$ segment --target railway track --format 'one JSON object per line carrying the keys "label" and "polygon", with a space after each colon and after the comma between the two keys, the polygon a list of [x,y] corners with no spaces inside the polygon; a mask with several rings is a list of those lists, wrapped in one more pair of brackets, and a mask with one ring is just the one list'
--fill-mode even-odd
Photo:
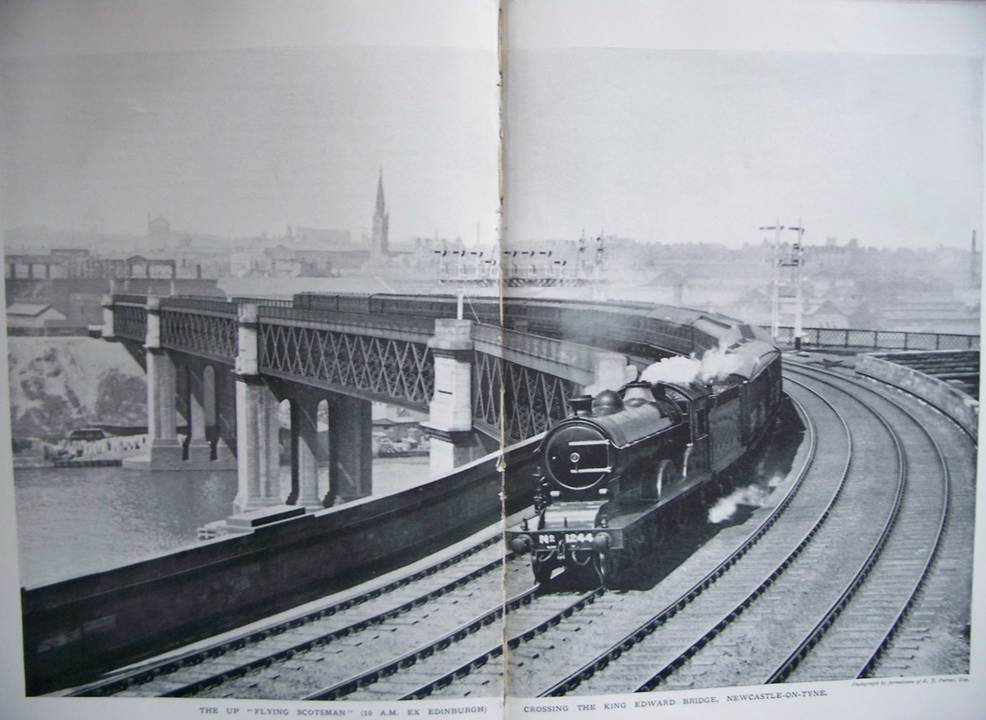
{"label": "railway track", "polygon": [[[77,690],[75,695],[180,696],[253,698],[394,700],[438,696],[497,696],[503,692],[503,652],[509,647],[510,693],[519,696],[610,693],[900,674],[928,635],[925,619],[942,609],[954,584],[949,572],[967,560],[972,521],[953,528],[954,507],[971,514],[975,482],[950,483],[954,463],[961,478],[974,478],[974,460],[961,451],[965,440],[951,429],[935,431],[936,410],[898,401],[902,395],[875,382],[790,362],[785,369],[786,386],[805,427],[806,439],[795,456],[797,471],[781,482],[750,521],[720,531],[652,589],[632,592],[550,592],[530,583],[528,563],[504,556],[495,537],[449,559],[363,595],[164,661],[147,664]],[[504,601],[504,587],[520,589]]]}
{"label": "railway track", "polygon": [[[589,693],[653,689],[660,685],[682,687],[764,681],[755,667],[786,641],[789,647],[791,618],[779,626],[766,620],[792,608],[804,615],[805,584],[814,567],[841,557],[853,558],[852,547],[836,555],[830,552],[845,528],[874,512],[873,501],[881,502],[886,521],[858,567],[864,569],[875,555],[896,514],[905,476],[902,452],[890,427],[871,417],[865,442],[871,443],[878,427],[885,433],[885,451],[892,453],[881,462],[870,452],[863,468],[853,452],[861,449],[841,411],[815,393],[814,422],[829,426],[821,436],[828,445],[810,461],[803,488],[764,542],[734,567],[725,581],[686,603],[688,597],[664,607],[561,681],[537,694],[563,694],[576,689]],[[832,476],[831,459],[840,455],[831,445],[837,423],[844,431],[841,480],[834,488],[824,478]],[[891,498],[858,479],[875,477],[885,481],[887,466],[897,466],[891,477]],[[636,597],[623,601],[629,612],[613,607],[613,615],[633,614],[633,606],[649,599]],[[831,575],[839,569],[831,566],[824,574],[831,593]],[[750,653],[760,639],[764,652]],[[732,677],[709,677],[711,669]],[[734,629],[746,625],[746,633]],[[802,396],[802,405],[812,401]]]}
{"label": "railway track", "polygon": [[[74,695],[147,697],[152,696],[323,700],[342,699],[401,699],[421,696],[482,665],[497,666],[503,651],[502,617],[506,614],[527,626],[524,636],[532,636],[589,607],[602,593],[601,587],[584,593],[544,593],[541,587],[530,583],[527,563],[502,554],[502,547],[494,538],[455,557],[372,592],[166,661],[125,672],[121,675],[77,690]],[[505,578],[526,588],[504,602],[502,589]],[[490,676],[484,695],[500,695],[499,676]]]}
{"label": "railway track", "polygon": [[[268,668],[287,661],[300,653],[309,653],[317,649],[338,648],[355,643],[386,626],[411,622],[437,612],[438,604],[467,605],[478,595],[486,602],[499,596],[504,557],[499,534],[469,547],[451,557],[379,587],[287,620],[244,633],[161,661],[148,663],[121,672],[110,678],[76,689],[71,695],[100,696],[193,696],[227,687],[261,668]],[[254,693],[241,697],[261,697]]]}
{"label": "railway track", "polygon": [[855,391],[861,391],[894,429],[900,438],[910,481],[900,500],[898,510],[879,553],[863,571],[856,582],[846,587],[844,595],[821,620],[815,630],[768,681],[834,680],[866,676],[876,664],[916,597],[936,555],[948,516],[950,484],[949,469],[940,445],[919,420],[903,406],[864,383],[798,365],[789,371],[834,387],[846,384]]}
{"label": "railway track", "polygon": [[[906,499],[925,513],[930,524],[938,510],[940,530],[934,540],[914,549],[914,561],[924,558],[922,571],[902,580],[899,586],[912,589],[887,627],[877,652],[873,652],[860,675],[885,677],[909,674],[936,674],[965,673],[969,671],[969,630],[971,591],[971,570],[969,555],[973,544],[976,479],[976,456],[974,439],[938,407],[918,401],[909,393],[843,369],[838,373],[868,394],[877,394],[910,416],[906,422],[919,427],[936,450],[934,454],[941,464],[940,473],[948,481],[939,504],[935,504],[936,497],[926,497],[932,488],[930,484]],[[934,457],[926,453],[919,461],[933,463]],[[809,371],[808,365],[796,365],[797,370]]]}
{"label": "railway track", "polygon": [[[606,650],[594,660],[604,663],[619,656],[631,642],[610,648],[608,639],[618,632],[620,624],[631,628],[631,635],[639,639],[711,587],[718,587],[717,581],[734,566],[743,562],[743,556],[755,548],[789,506],[795,501],[815,457],[817,437],[813,425],[808,425],[808,443],[803,445],[798,461],[799,469],[786,488],[779,488],[776,504],[750,529],[735,527],[719,534],[696,554],[650,592],[614,593],[600,594],[593,603],[591,611],[572,614],[556,624],[531,632],[513,616],[508,617],[506,627],[510,649],[511,693],[519,695],[560,694],[582,681],[579,669],[586,670],[592,663],[584,666],[586,650]],[[460,697],[480,694],[503,669],[487,666],[473,672],[463,672],[441,687],[427,688],[436,695]],[[661,602],[665,608],[650,624],[639,625],[640,605],[652,607]],[[570,669],[576,670],[559,683],[558,678]]]}
{"label": "railway track", "polygon": [[[861,389],[820,373],[794,375],[789,371],[787,384],[798,383],[821,399],[820,386],[824,385],[830,417],[839,416],[848,440],[847,464],[843,480],[825,509],[785,559],[772,568],[760,567],[765,577],[734,605],[727,598],[748,580],[736,567],[727,578],[730,589],[707,593],[669,617],[653,617],[544,694],[562,694],[576,689],[586,693],[757,684],[767,681],[848,678],[863,673],[876,662],[919,587],[937,547],[944,510],[939,510],[947,493],[947,472],[932,437],[919,441],[924,429],[913,419],[903,422],[904,409],[876,397],[865,403],[852,396]],[[790,510],[768,538],[773,547],[789,546],[797,515]],[[920,488],[905,495],[907,477],[921,477]],[[660,631],[643,636],[643,631],[659,622]],[[824,415],[812,414],[816,422],[830,423]]]}
{"label": "railway track", "polygon": [[[468,646],[456,647],[454,657],[460,658],[451,662],[445,657],[413,666],[409,672],[398,672],[348,696],[347,699],[372,700],[394,699],[420,699],[445,690],[458,697],[473,696],[496,696],[502,693],[503,664],[501,660],[505,645],[512,650],[522,643],[534,642],[541,634],[573,617],[583,618],[593,613],[594,603],[605,593],[601,587],[584,593],[550,594],[538,594],[536,603],[522,606],[513,601],[507,602],[508,625],[524,628],[505,641],[503,627],[497,626]],[[320,696],[308,699],[324,699]]]}
{"label": "railway track", "polygon": [[[200,697],[253,697],[314,700],[390,700],[423,697],[457,677],[488,664],[493,667],[504,650],[502,617],[519,618],[530,625],[527,634],[536,634],[589,607],[602,592],[601,587],[579,595],[546,593],[541,586],[528,584],[529,567],[519,559],[506,562],[505,582],[527,584],[526,589],[503,602],[499,586],[496,592],[471,590],[471,595],[486,600],[488,608],[476,614],[475,605],[463,605],[460,610],[444,600],[441,607],[421,620],[405,617],[395,626],[384,626],[367,638],[345,639],[341,646],[327,652],[319,648],[293,654],[282,662],[268,664],[225,682],[215,683],[195,694]],[[494,673],[483,686],[483,696],[498,696],[503,693],[500,677]],[[337,662],[329,662],[334,654],[341,656]]]}
{"label": "railway track", "polygon": [[[576,690],[580,693],[603,693],[651,689],[681,670],[682,666],[745,615],[806,551],[842,503],[840,499],[850,486],[847,480],[854,463],[854,445],[849,426],[829,402],[804,386],[788,391],[803,410],[811,447],[787,496],[761,522],[762,531],[745,540],[724,558],[731,570],[717,582],[688,588],[686,577],[671,576],[652,593],[615,595],[606,622],[618,639],[591,656],[581,653],[581,661],[560,681],[521,688],[511,688],[511,692],[529,692],[540,695],[562,695]],[[684,580],[685,589],[666,600],[660,594]],[[741,647],[732,647],[734,653],[743,652]],[[698,562],[707,562],[707,558],[697,557]]]}

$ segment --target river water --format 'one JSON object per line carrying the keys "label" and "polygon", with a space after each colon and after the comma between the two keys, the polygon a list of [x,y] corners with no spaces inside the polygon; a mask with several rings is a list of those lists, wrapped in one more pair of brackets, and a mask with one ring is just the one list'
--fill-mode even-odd
{"label": "river water", "polygon": [[[102,570],[196,543],[197,528],[230,515],[237,485],[236,472],[151,472],[114,467],[74,468],[17,469],[15,473],[16,514],[21,585],[29,587]],[[428,480],[428,457],[374,459],[373,493],[379,494],[410,487]],[[285,497],[290,485],[290,469],[281,467],[281,487]]]}

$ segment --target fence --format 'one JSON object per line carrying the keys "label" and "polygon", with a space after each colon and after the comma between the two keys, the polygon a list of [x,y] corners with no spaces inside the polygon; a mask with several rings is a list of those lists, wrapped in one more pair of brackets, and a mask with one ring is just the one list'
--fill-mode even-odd
{"label": "fence", "polygon": [[[801,343],[802,348],[813,348],[867,350],[979,350],[981,338],[977,335],[923,332],[824,328],[803,328]],[[794,328],[789,326],[781,326],[777,339],[781,345],[794,345]]]}
{"label": "fence", "polygon": [[6,330],[8,337],[28,336],[31,337],[88,337],[89,333],[88,326],[80,325],[46,325],[42,327],[16,326],[7,326]]}

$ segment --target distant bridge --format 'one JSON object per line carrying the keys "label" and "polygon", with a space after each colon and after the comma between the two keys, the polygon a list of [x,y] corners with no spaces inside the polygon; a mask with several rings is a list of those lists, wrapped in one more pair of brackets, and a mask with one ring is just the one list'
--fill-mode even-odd
{"label": "distant bridge", "polygon": [[[330,494],[346,499],[369,495],[371,487],[371,401],[381,401],[428,413],[433,476],[493,451],[499,444],[502,406],[505,437],[512,442],[539,434],[566,414],[568,399],[589,384],[610,379],[618,383],[625,364],[624,356],[569,341],[533,335],[467,320],[408,314],[327,312],[293,307],[291,302],[258,298],[232,299],[112,295],[104,303],[105,319],[100,333],[105,339],[121,341],[147,370],[151,469],[199,468],[236,460],[241,475],[236,507],[243,510],[277,504],[278,404],[285,399],[291,403],[292,491],[288,501],[319,509],[329,498],[317,495],[319,403],[328,399]],[[191,435],[184,449],[176,436],[177,413],[184,414]]]}

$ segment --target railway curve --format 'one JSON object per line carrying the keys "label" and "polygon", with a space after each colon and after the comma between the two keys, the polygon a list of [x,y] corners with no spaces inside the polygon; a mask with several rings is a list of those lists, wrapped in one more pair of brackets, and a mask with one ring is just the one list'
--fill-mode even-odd
{"label": "railway curve", "polygon": [[[955,600],[956,574],[971,546],[975,489],[974,445],[939,410],[851,370],[789,360],[784,368],[791,413],[802,421],[805,435],[789,472],[748,521],[717,533],[648,590],[571,592],[557,576],[546,587],[531,584],[524,563],[504,554],[496,538],[488,538],[447,559],[356,598],[160,661],[148,663],[72,692],[81,695],[168,696],[367,700],[500,695],[503,681],[502,660],[505,649],[511,666],[509,694],[520,696],[585,694],[694,688],[968,670],[968,648],[954,638],[968,632],[968,598]],[[929,630],[929,619],[947,613],[951,631]],[[503,578],[511,596],[504,607],[499,601]],[[954,659],[942,667],[942,652]]]}

